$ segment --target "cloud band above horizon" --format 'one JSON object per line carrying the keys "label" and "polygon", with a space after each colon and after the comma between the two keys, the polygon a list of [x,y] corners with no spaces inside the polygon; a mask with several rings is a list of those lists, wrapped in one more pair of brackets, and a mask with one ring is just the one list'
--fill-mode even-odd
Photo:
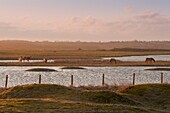
{"label": "cloud band above horizon", "polygon": [[[56,41],[100,41],[137,40],[144,40],[148,41],[159,40],[166,40],[166,41],[170,40],[170,16],[159,5],[155,8],[151,5],[147,9],[141,6],[138,10],[137,6],[140,4],[137,4],[131,0],[130,4],[125,2],[128,0],[122,1],[115,0],[115,4],[121,5],[119,7],[111,8],[115,5],[109,0],[104,4],[99,4],[100,8],[91,7],[96,5],[94,1],[91,5],[89,0],[88,0],[82,4],[75,0],[73,6],[76,7],[72,8],[67,0],[55,2],[53,0],[54,4],[51,6],[51,2],[47,2],[47,0],[42,0],[42,3],[38,0],[39,6],[33,3],[36,1],[30,0],[27,7],[23,8],[22,4],[25,3],[18,0],[21,4],[20,8],[16,8],[16,3],[10,3],[0,0],[0,5],[5,4],[0,9],[2,9],[0,12],[2,14],[0,17],[0,40],[20,40],[43,41],[43,40]],[[61,3],[63,7],[55,8],[55,4],[56,3]],[[99,3],[103,3],[103,0],[99,0]],[[45,2],[47,5],[47,7],[43,9],[45,6]],[[30,4],[34,4],[33,7],[32,8]],[[17,9],[24,9],[21,11]],[[158,7],[160,9],[157,12]],[[11,6],[11,8],[8,7]]]}

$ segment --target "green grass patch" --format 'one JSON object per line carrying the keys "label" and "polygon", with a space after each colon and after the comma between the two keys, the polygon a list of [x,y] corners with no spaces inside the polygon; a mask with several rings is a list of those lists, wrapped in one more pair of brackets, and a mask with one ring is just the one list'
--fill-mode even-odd
{"label": "green grass patch", "polygon": [[5,91],[0,94],[0,98],[49,98],[62,97],[69,96],[71,94],[76,92],[76,91],[70,88],[64,86],[54,85],[37,84],[31,84],[29,85],[17,86],[9,89]]}
{"label": "green grass patch", "polygon": [[156,91],[165,93],[163,92],[170,92],[170,84],[143,84],[145,85],[141,85],[129,86],[128,87],[117,90],[117,92],[129,94],[140,96],[141,96],[145,95],[150,94],[151,91]]}
{"label": "green grass patch", "polygon": [[124,112],[131,113],[168,113],[170,106],[170,84],[150,84],[130,86],[122,89],[120,89],[115,92],[111,90],[110,91],[96,90],[85,90],[73,87],[68,87],[56,85],[42,84],[32,84],[30,85],[17,86],[4,91],[0,95],[0,104],[1,112],[22,112],[26,113],[33,112],[39,113],[62,112],[115,112],[119,113]]}
{"label": "green grass patch", "polygon": [[157,108],[164,109],[168,109],[166,110],[170,109],[170,84],[146,84],[142,85],[130,86],[129,87],[121,89],[120,89],[116,92],[124,94],[135,100],[140,102],[144,104],[143,105],[147,106],[151,106]]}
{"label": "green grass patch", "polygon": [[0,98],[6,99],[7,98],[56,98],[73,100],[86,101],[98,103],[115,103],[134,104],[138,104],[127,98],[115,93],[116,92],[110,91],[88,91],[78,90],[74,88],[65,87],[65,86],[41,84],[34,84],[32,85],[17,86],[9,89],[5,91],[0,94]]}

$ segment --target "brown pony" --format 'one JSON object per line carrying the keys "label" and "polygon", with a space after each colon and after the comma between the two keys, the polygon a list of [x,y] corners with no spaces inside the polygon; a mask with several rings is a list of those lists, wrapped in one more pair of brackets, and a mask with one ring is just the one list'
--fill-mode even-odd
{"label": "brown pony", "polygon": [[112,58],[111,58],[109,62],[112,63],[117,64],[117,60]]}
{"label": "brown pony", "polygon": [[152,63],[156,62],[154,58],[146,58],[145,61],[147,63]]}

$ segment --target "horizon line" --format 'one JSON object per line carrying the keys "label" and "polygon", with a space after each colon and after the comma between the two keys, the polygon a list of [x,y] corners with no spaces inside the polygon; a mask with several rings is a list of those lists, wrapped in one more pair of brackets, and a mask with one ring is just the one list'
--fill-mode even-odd
{"label": "horizon line", "polygon": [[170,42],[170,40],[122,40],[108,41],[83,41],[79,40],[77,41],[73,41],[67,40],[69,41],[64,40],[66,41],[59,40],[55,41],[47,40],[34,40],[36,41],[32,40],[0,40],[0,42],[5,41],[18,41],[33,42],[77,42],[92,43],[102,43],[117,42]]}

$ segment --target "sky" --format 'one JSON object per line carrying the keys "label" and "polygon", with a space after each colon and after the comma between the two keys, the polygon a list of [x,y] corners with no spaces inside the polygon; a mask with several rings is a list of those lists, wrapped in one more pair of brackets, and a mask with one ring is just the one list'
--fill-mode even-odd
{"label": "sky", "polygon": [[144,41],[170,41],[170,0],[0,0],[0,40],[18,40],[41,41],[96,41],[94,42],[103,41],[131,41],[135,40]]}

